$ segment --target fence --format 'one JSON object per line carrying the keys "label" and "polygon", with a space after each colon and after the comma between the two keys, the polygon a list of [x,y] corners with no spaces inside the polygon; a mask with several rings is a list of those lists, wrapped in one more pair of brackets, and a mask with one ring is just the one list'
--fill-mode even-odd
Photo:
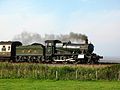
{"label": "fence", "polygon": [[113,65],[105,67],[98,68],[92,67],[94,68],[84,67],[77,67],[65,66],[61,67],[57,66],[52,66],[37,64],[18,64],[4,63],[0,63],[0,76],[1,80],[3,78],[27,78],[44,79],[61,80],[120,80],[120,65]]}

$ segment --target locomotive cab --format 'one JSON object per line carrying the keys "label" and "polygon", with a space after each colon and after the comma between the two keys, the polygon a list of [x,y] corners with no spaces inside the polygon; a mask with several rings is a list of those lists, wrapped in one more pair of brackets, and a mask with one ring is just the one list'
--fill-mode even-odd
{"label": "locomotive cab", "polygon": [[56,52],[56,43],[61,43],[61,41],[59,40],[46,40],[45,43],[46,50],[46,54],[51,55],[55,54]]}
{"label": "locomotive cab", "polygon": [[45,42],[46,50],[46,54],[52,55],[56,53],[56,43],[61,43],[61,41],[57,40],[46,40]]}
{"label": "locomotive cab", "polygon": [[45,43],[45,52],[46,52],[45,56],[46,62],[50,62],[49,61],[51,62],[52,61],[54,56],[56,52],[56,43],[61,43],[61,41],[57,40],[46,40]]}

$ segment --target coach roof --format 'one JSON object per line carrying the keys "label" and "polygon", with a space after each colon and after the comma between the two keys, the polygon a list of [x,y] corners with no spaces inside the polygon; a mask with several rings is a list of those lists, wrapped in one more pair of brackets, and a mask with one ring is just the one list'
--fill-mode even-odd
{"label": "coach roof", "polygon": [[17,45],[15,46],[19,45],[22,45],[22,43],[18,41],[2,41],[1,40],[0,45],[8,45],[6,44]]}

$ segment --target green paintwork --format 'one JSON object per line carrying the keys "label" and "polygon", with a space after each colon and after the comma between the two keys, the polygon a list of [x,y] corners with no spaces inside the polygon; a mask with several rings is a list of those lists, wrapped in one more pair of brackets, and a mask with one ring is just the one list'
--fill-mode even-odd
{"label": "green paintwork", "polygon": [[39,45],[29,45],[25,46],[20,46],[16,47],[16,55],[38,55],[43,54],[43,48]]}

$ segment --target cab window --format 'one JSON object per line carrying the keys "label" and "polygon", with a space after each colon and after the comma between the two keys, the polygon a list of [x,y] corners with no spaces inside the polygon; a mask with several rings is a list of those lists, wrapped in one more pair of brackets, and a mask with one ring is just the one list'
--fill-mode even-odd
{"label": "cab window", "polygon": [[10,46],[8,46],[8,52],[10,50]]}
{"label": "cab window", "polygon": [[6,47],[4,45],[2,48],[2,51],[6,51]]}

